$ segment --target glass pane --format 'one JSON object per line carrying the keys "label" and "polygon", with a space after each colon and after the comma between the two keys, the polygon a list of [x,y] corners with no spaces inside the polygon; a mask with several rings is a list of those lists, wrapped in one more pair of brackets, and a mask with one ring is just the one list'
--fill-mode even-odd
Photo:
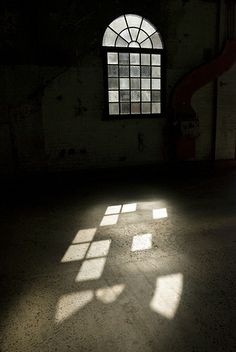
{"label": "glass pane", "polygon": [[141,22],[142,18],[142,17],[136,15],[128,14],[130,15],[125,15],[127,22],[129,27],[140,27]]}
{"label": "glass pane", "polygon": [[141,88],[144,89],[150,89],[150,79],[141,79]]}
{"label": "glass pane", "polygon": [[147,35],[144,31],[140,30],[137,40],[137,42],[141,43],[143,41],[149,37]]}
{"label": "glass pane", "polygon": [[152,113],[161,113],[161,104],[159,103],[152,103]]}
{"label": "glass pane", "polygon": [[158,54],[152,54],[152,65],[160,65],[161,63],[161,56]]}
{"label": "glass pane", "polygon": [[119,104],[117,103],[110,103],[109,106],[109,113],[110,115],[114,115],[119,114]]}
{"label": "glass pane", "polygon": [[103,46],[115,46],[115,41],[117,37],[117,34],[108,27],[105,32],[104,34],[103,41]]}
{"label": "glass pane", "polygon": [[119,36],[118,37],[115,44],[116,47],[127,47],[128,45],[128,44],[124,39]]}
{"label": "glass pane", "polygon": [[152,79],[152,89],[160,89],[160,79]]}
{"label": "glass pane", "polygon": [[130,101],[130,91],[120,91],[120,100],[123,101],[127,101],[125,102]]}
{"label": "glass pane", "polygon": [[140,79],[134,78],[132,78],[131,81],[131,88],[134,89],[140,89]]}
{"label": "glass pane", "polygon": [[149,77],[150,75],[150,66],[141,66],[141,76],[144,77]]}
{"label": "glass pane", "polygon": [[111,77],[117,77],[118,75],[118,65],[108,65],[108,76]]}
{"label": "glass pane", "polygon": [[140,62],[140,55],[135,53],[131,53],[130,56],[130,63],[133,64],[137,64],[137,66]]}
{"label": "glass pane", "polygon": [[144,113],[149,114],[150,112],[150,103],[142,103],[142,113]]}
{"label": "glass pane", "polygon": [[160,71],[160,66],[158,67],[152,67],[152,77],[160,77],[161,72]]}
{"label": "glass pane", "polygon": [[157,91],[153,90],[152,93],[152,101],[156,102],[160,102],[160,91]]}
{"label": "glass pane", "polygon": [[128,29],[126,29],[120,33],[120,36],[128,42],[132,41],[131,40],[130,34]]}
{"label": "glass pane", "polygon": [[116,78],[108,78],[108,88],[111,89],[118,89],[118,79]]}
{"label": "glass pane", "polygon": [[128,103],[121,103],[121,114],[129,114],[130,112],[130,104]]}
{"label": "glass pane", "polygon": [[133,41],[136,41],[139,30],[136,28],[130,28],[130,30],[131,36]]}
{"label": "glass pane", "polygon": [[151,96],[150,91],[142,91],[142,101],[150,101],[151,100]]}
{"label": "glass pane", "polygon": [[120,89],[129,89],[129,78],[120,78]]}
{"label": "glass pane", "polygon": [[140,103],[131,103],[131,113],[134,114],[140,114]]}
{"label": "glass pane", "polygon": [[118,91],[109,91],[109,102],[118,102],[119,100],[119,98]]}
{"label": "glass pane", "polygon": [[120,66],[119,69],[119,73],[121,77],[128,77],[129,75],[129,66]]}
{"label": "glass pane", "polygon": [[130,76],[133,77],[139,77],[140,75],[140,67],[138,66],[130,66]]}
{"label": "glass pane", "polygon": [[150,54],[141,54],[141,64],[144,65],[150,65]]}
{"label": "glass pane", "polygon": [[129,53],[119,53],[119,64],[122,65],[129,65]]}
{"label": "glass pane", "polygon": [[161,49],[163,48],[161,40],[159,35],[157,32],[153,34],[150,38],[151,42],[152,40],[153,48],[157,49]]}
{"label": "glass pane", "polygon": [[123,29],[127,28],[126,22],[124,17],[123,15],[119,17],[112,22],[109,26],[110,27],[116,31],[118,33],[120,33]]}
{"label": "glass pane", "polygon": [[108,64],[118,64],[118,54],[116,53],[107,53],[107,56]]}
{"label": "glass pane", "polygon": [[143,42],[140,44],[142,48],[152,48],[152,43],[149,38],[147,39]]}
{"label": "glass pane", "polygon": [[131,91],[131,101],[140,101],[140,91]]}
{"label": "glass pane", "polygon": [[141,24],[141,29],[143,29],[149,36],[153,34],[156,30],[151,23],[144,19],[143,18],[142,26]]}

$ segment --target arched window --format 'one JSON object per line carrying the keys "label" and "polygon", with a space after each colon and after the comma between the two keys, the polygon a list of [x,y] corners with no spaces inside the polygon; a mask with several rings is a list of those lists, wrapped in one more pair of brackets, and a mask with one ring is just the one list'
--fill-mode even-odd
{"label": "arched window", "polygon": [[106,58],[108,93],[109,117],[141,117],[160,116],[162,109],[161,79],[162,75],[161,68],[162,58],[161,58],[163,46],[160,35],[155,27],[147,20],[140,16],[132,14],[127,14],[119,17],[109,24],[105,32],[103,38],[103,47],[105,48]]}

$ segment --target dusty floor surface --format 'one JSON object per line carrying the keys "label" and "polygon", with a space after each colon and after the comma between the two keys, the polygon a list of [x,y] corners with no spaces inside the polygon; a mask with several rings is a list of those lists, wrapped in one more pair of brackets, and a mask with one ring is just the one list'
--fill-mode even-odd
{"label": "dusty floor surface", "polygon": [[89,177],[79,178],[75,176],[58,179],[53,177],[44,183],[38,178],[30,182],[18,183],[4,190],[1,208],[1,314],[0,318],[1,352],[88,351],[117,351],[126,352],[169,351],[174,352],[235,351],[235,326],[233,322],[235,315],[236,179],[236,171],[231,169],[218,172],[204,171],[184,172],[178,175],[172,171],[158,177],[158,171],[147,170],[147,174],[133,171],[118,173],[114,172],[98,178],[95,173]]}

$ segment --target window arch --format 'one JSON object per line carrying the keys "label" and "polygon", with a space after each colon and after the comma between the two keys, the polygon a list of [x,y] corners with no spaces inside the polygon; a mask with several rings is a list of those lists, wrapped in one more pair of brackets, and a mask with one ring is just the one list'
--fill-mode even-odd
{"label": "window arch", "polygon": [[163,45],[160,35],[156,28],[147,20],[139,15],[127,14],[117,18],[109,24],[104,34],[102,44],[105,50],[107,75],[109,117],[141,117],[160,116],[162,111],[161,102],[161,84],[162,72],[161,68]]}

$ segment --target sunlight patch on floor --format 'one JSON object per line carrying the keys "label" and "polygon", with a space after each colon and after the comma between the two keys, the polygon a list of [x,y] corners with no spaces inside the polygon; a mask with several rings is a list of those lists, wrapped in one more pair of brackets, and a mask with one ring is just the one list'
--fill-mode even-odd
{"label": "sunlight patch on floor", "polygon": [[78,274],[76,277],[75,281],[78,282],[90,280],[94,280],[99,279],[102,275],[104,268],[106,260],[106,258],[97,258],[93,259],[85,260],[82,264]]}
{"label": "sunlight patch on floor", "polygon": [[108,254],[111,242],[111,240],[110,239],[106,239],[108,240],[95,241],[91,243],[88,253],[87,252],[86,258],[91,258],[107,256]]}
{"label": "sunlight patch on floor", "polygon": [[61,323],[83,308],[83,307],[93,300],[94,295],[93,291],[89,290],[78,292],[64,295],[60,298],[58,303],[56,309],[55,319],[56,323]]}
{"label": "sunlight patch on floor", "polygon": [[102,220],[100,224],[100,226],[108,226],[115,225],[117,223],[119,215],[105,215]]}
{"label": "sunlight patch on floor", "polygon": [[150,303],[150,308],[154,311],[169,319],[173,319],[178,308],[183,288],[183,276],[180,272],[176,274],[168,275],[167,276],[159,277],[156,282],[156,287],[154,295]]}
{"label": "sunlight patch on floor", "polygon": [[148,234],[150,233],[146,234],[143,234],[134,236],[133,239],[132,244],[131,251],[139,251],[146,250],[152,248],[152,234]]}
{"label": "sunlight patch on floor", "polygon": [[79,230],[74,239],[72,243],[74,244],[77,243],[89,242],[92,241],[95,235],[97,228],[87,228],[89,229],[85,229]]}
{"label": "sunlight patch on floor", "polygon": [[101,288],[96,290],[95,294],[97,299],[101,301],[106,304],[112,303],[117,300],[118,296],[122,293],[125,287],[125,285],[123,284],[120,284],[109,287]]}
{"label": "sunlight patch on floor", "polygon": [[75,261],[82,260],[85,256],[90,244],[91,243],[83,243],[79,244],[74,244],[68,247],[67,251],[66,252],[61,260],[62,263]]}
{"label": "sunlight patch on floor", "polygon": [[167,210],[166,208],[161,208],[159,209],[153,209],[153,219],[160,219],[168,217]]}

